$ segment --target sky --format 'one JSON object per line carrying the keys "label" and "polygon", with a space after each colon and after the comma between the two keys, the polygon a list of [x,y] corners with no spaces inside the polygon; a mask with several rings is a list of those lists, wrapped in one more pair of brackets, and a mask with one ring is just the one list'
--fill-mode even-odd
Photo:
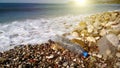
{"label": "sky", "polygon": [[14,3],[12,2],[17,3],[64,3],[68,1],[69,0],[0,0],[0,3]]}
{"label": "sky", "polygon": [[[72,0],[0,0],[0,3],[66,3]],[[120,0],[87,0],[90,1],[101,1],[105,2],[112,1],[120,1]]]}

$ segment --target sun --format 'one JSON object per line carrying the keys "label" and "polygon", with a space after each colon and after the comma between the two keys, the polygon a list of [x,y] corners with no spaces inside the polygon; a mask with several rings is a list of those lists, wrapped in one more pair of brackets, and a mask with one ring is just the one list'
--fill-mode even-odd
{"label": "sun", "polygon": [[87,1],[85,0],[74,0],[75,4],[78,6],[85,6],[87,3]]}

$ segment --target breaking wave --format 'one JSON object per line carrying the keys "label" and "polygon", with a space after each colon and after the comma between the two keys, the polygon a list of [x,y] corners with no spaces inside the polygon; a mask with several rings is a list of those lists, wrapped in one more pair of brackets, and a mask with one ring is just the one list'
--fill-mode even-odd
{"label": "breaking wave", "polygon": [[23,21],[15,21],[10,23],[4,24],[0,24],[0,51],[3,51],[8,50],[12,48],[17,45],[26,44],[40,44],[46,42],[50,39],[55,35],[57,35],[55,34],[61,35],[63,34],[71,31],[75,25],[77,25],[83,17],[84,16],[62,16],[64,17],[59,17],[51,19],[44,19],[28,20],[30,19]]}

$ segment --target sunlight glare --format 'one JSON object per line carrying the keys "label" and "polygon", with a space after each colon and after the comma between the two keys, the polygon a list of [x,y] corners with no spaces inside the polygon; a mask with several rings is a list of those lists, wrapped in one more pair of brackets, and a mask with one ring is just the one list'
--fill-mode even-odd
{"label": "sunlight glare", "polygon": [[76,6],[84,6],[88,3],[87,2],[86,0],[74,0]]}

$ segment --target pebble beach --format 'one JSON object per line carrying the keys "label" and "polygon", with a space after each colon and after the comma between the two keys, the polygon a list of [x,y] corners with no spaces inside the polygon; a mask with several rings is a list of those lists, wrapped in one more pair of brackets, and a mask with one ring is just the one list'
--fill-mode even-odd
{"label": "pebble beach", "polygon": [[[71,37],[73,38],[69,40],[72,42],[79,45],[89,53],[89,57],[86,58],[81,56],[82,55],[73,52],[68,49],[66,49],[58,44],[59,42],[54,41],[50,39],[48,42],[40,44],[29,44],[16,46],[12,49],[2,52],[0,52],[0,67],[3,68],[119,68],[120,66],[120,11],[111,11],[109,12],[105,12],[99,13],[84,17],[76,26],[77,27],[73,27],[72,30],[67,33],[62,34],[63,37]],[[72,26],[68,26],[66,27],[71,27]],[[66,28],[68,29],[70,28]],[[68,44],[67,46],[69,46]]]}

